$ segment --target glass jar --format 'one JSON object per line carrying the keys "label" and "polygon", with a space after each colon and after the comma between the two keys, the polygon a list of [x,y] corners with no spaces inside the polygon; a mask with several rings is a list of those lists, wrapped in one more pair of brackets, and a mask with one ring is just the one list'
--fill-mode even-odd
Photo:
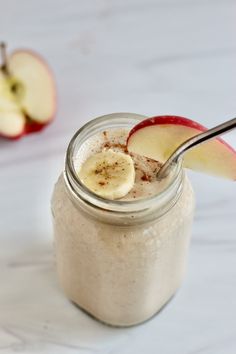
{"label": "glass jar", "polygon": [[176,167],[172,177],[164,190],[157,195],[143,199],[130,201],[108,200],[99,197],[83,186],[77,176],[74,163],[74,157],[78,155],[83,143],[97,132],[120,127],[129,129],[146,117],[129,113],[118,113],[104,116],[96,119],[83,126],[73,137],[68,147],[64,172],[56,183],[52,199],[52,212],[53,216],[57,267],[60,283],[65,293],[69,299],[91,315],[103,322],[117,326],[128,326],[140,323],[148,319],[158,312],[170,299],[179,287],[184,276],[194,208],[194,197],[190,183],[180,162]]}

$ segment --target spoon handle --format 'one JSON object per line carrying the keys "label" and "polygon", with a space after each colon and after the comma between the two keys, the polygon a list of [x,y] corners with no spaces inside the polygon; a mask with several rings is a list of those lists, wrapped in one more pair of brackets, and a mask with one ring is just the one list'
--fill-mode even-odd
{"label": "spoon handle", "polygon": [[236,128],[236,118],[234,118],[221,124],[215,127],[205,131],[197,135],[190,138],[184,142],[179,146],[177,148],[171,155],[158,172],[157,175],[157,179],[160,180],[165,177],[168,173],[170,168],[173,163],[177,162],[180,157],[188,150],[193,148],[198,145],[210,140],[218,136]]}

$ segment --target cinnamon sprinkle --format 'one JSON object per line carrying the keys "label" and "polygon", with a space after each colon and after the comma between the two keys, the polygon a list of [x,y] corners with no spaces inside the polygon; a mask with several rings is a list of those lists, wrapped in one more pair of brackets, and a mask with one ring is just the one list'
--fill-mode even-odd
{"label": "cinnamon sprinkle", "polygon": [[152,179],[150,175],[149,175],[144,172],[143,173],[143,174],[141,178],[142,182],[143,181],[151,182],[151,178]]}
{"label": "cinnamon sprinkle", "polygon": [[128,153],[128,152],[127,148],[125,144],[117,143],[112,143],[108,141],[104,143],[103,146],[105,148],[109,148],[107,149],[113,148],[117,148],[123,150],[124,153]]}
{"label": "cinnamon sprinkle", "polygon": [[104,138],[107,139],[107,131],[103,131]]}
{"label": "cinnamon sprinkle", "polygon": [[106,183],[104,181],[100,181],[99,184],[100,186],[104,186]]}

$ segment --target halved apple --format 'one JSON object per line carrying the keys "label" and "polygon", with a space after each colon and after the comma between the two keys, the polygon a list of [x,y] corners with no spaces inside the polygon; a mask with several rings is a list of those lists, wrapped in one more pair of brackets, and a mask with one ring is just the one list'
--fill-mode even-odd
{"label": "halved apple", "polygon": [[[189,138],[207,130],[208,129],[194,121],[187,118],[176,116],[156,116],[142,121],[131,130],[127,142],[127,147],[129,151],[157,160],[163,163],[167,160],[175,149],[182,143]],[[184,156],[184,166],[191,169],[231,179],[236,181],[236,152],[233,148],[220,138],[216,138],[198,146],[187,152]]]}
{"label": "halved apple", "polygon": [[0,135],[11,138],[17,138],[28,133],[40,130],[50,123],[55,115],[56,107],[56,92],[54,80],[50,70],[44,60],[37,54],[28,50],[17,50],[6,60],[5,47],[2,43],[3,59],[3,63],[0,72]]}

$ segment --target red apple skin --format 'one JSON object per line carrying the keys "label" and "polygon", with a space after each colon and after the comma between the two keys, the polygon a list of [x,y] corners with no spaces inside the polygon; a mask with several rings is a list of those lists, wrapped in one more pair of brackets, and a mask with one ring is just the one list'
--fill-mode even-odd
{"label": "red apple skin", "polygon": [[11,55],[11,56],[19,52],[26,52],[33,56],[35,56],[38,60],[42,62],[52,80],[54,91],[54,111],[52,115],[48,120],[47,122],[42,124],[35,122],[32,118],[26,117],[26,122],[24,130],[19,134],[15,136],[7,136],[1,133],[0,132],[0,137],[10,140],[18,140],[24,136],[33,133],[39,132],[44,129],[47,125],[51,124],[52,122],[55,118],[57,111],[57,103],[58,103],[56,87],[55,81],[55,77],[50,67],[47,63],[43,57],[34,51],[29,49],[18,49],[14,51],[13,51]]}
{"label": "red apple skin", "polygon": [[23,132],[17,135],[13,136],[10,137],[10,136],[5,135],[1,133],[0,132],[0,137],[4,139],[14,141],[18,140],[25,135],[25,131],[23,131]]}
{"label": "red apple skin", "polygon": [[53,121],[51,120],[46,124],[40,124],[36,122],[32,121],[26,121],[24,129],[21,133],[15,136],[7,136],[1,133],[0,132],[0,137],[10,140],[18,140],[24,136],[30,134],[39,132],[45,128],[48,125]]}
{"label": "red apple skin", "polygon": [[42,124],[35,122],[31,120],[27,120],[25,124],[24,130],[19,134],[15,136],[8,136],[1,133],[0,132],[0,137],[10,140],[18,140],[24,136],[30,134],[39,132],[49,125],[53,120],[52,118],[51,120],[46,123],[47,124]]}
{"label": "red apple skin", "polygon": [[[202,132],[203,132],[209,129],[200,124],[190,119],[180,116],[168,115],[164,115],[166,116],[156,116],[149,118],[146,119],[142,121],[132,128],[127,139],[127,141],[126,145],[128,145],[128,142],[131,136],[140,129],[150,126],[155,125],[161,125],[166,124],[179,125],[186,126],[190,128],[196,129]],[[227,143],[222,139],[220,138],[216,138],[219,142],[223,144],[234,153],[236,154],[236,151]]]}
{"label": "red apple skin", "polygon": [[[44,129],[48,124],[41,124],[31,121],[27,121],[25,126],[25,130],[24,134],[27,135],[29,134],[38,132]],[[51,124],[51,121],[50,122]]]}

